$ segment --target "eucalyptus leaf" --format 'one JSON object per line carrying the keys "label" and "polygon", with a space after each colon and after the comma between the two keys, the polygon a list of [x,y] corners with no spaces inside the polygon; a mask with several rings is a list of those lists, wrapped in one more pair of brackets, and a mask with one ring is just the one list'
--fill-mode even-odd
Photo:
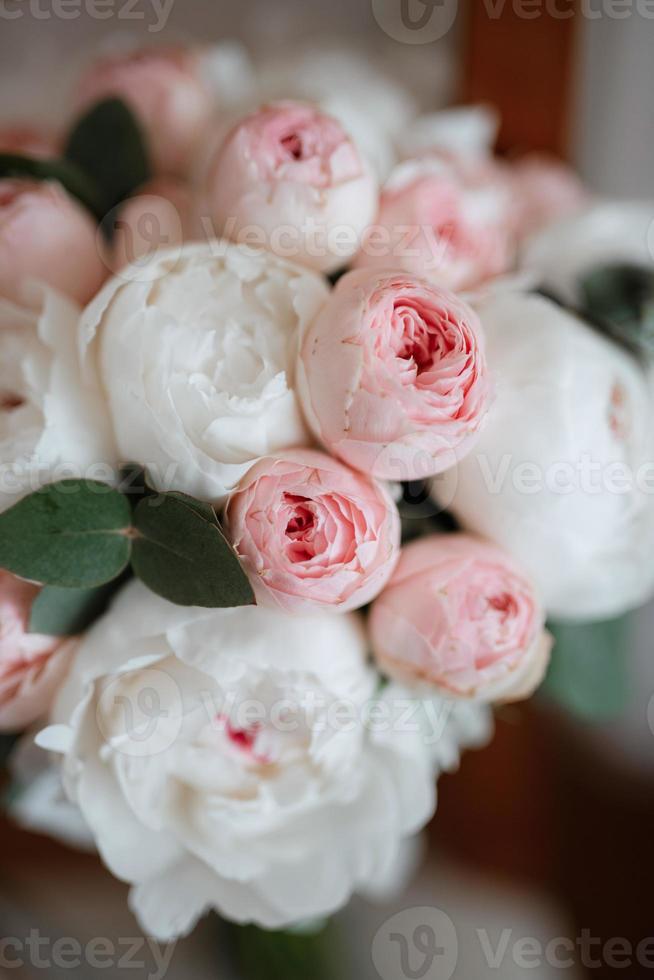
{"label": "eucalyptus leaf", "polygon": [[72,161],[53,159],[38,159],[16,154],[0,153],[0,178],[29,178],[42,181],[54,180],[59,182],[69,194],[77,199],[99,219],[103,216],[106,211],[103,194],[99,186],[82,170]]}
{"label": "eucalyptus leaf", "polygon": [[541,692],[585,720],[602,720],[616,716],[623,710],[628,698],[628,682],[625,653],[631,640],[631,617],[627,615],[613,620],[585,623],[549,623],[548,627],[555,640],[550,667]]}
{"label": "eucalyptus leaf", "polygon": [[32,604],[29,625],[29,632],[57,636],[75,636],[82,632],[105,611],[109,601],[120,585],[121,578],[94,588],[82,589],[61,588],[56,586],[44,586]]}
{"label": "eucalyptus leaf", "polygon": [[131,546],[128,534],[131,518],[129,502],[119,492],[100,482],[80,479],[69,479],[49,484],[25,498],[0,515],[0,566],[23,578],[44,584],[70,588],[92,588],[116,578],[125,568],[129,560]]}
{"label": "eucalyptus leaf", "polygon": [[230,607],[255,603],[251,585],[234,550],[222,533],[212,509],[181,494],[169,493],[146,498],[137,505],[134,514],[134,523],[137,533],[133,542],[132,565],[135,574],[153,591],[174,603],[185,606]]}
{"label": "eucalyptus leaf", "polygon": [[138,121],[126,104],[118,98],[109,98],[96,104],[78,120],[68,138],[64,156],[90,176],[99,187],[102,195],[102,211],[98,216],[102,218],[119,203],[130,195],[151,176],[145,141]]}

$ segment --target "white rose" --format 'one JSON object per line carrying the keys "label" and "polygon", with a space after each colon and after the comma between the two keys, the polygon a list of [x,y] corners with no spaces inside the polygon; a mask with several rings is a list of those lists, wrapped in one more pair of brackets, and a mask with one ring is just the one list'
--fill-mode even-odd
{"label": "white rose", "polygon": [[93,464],[109,464],[115,456],[104,404],[92,378],[82,381],[82,373],[76,345],[76,326],[80,311],[74,302],[48,288],[35,287],[26,295],[31,307],[21,307],[0,298],[0,511],[5,510],[23,496],[51,480],[74,476],[107,479],[107,467]]}
{"label": "white rose", "polygon": [[595,619],[617,615],[645,601],[654,589],[654,473],[651,432],[652,405],[643,374],[635,360],[576,318],[540,296],[497,291],[477,307],[487,335],[488,363],[496,378],[497,397],[487,423],[472,453],[433,487],[438,501],[451,507],[464,526],[497,542],[520,562],[539,589],[548,612],[560,618]]}
{"label": "white rose", "polygon": [[143,268],[129,267],[107,284],[81,317],[81,342],[87,364],[97,369],[109,403],[110,414],[121,459],[146,464],[158,489],[177,489],[219,503],[258,458],[284,448],[306,444],[307,436],[293,387],[298,332],[315,314],[328,294],[323,278],[266,253],[217,241],[158,252],[146,269],[148,281],[128,281],[132,272],[143,275]]}
{"label": "white rose", "polygon": [[345,903],[352,891],[387,882],[390,867],[402,858],[403,842],[425,824],[434,810],[433,763],[419,726],[400,726],[394,712],[404,708],[391,703],[385,725],[365,723],[365,710],[378,679],[367,663],[365,638],[357,615],[305,617],[257,607],[211,610],[174,607],[134,582],[123,591],[110,612],[89,631],[53,714],[57,723],[39,735],[39,745],[64,754],[64,783],[94,835],[100,854],[114,874],[132,884],[131,905],[145,931],[165,941],[188,932],[203,913],[213,907],[229,918],[279,928],[304,919],[327,915]]}
{"label": "white rose", "polygon": [[603,202],[589,207],[582,212],[548,226],[529,240],[521,256],[521,267],[534,275],[539,284],[565,302],[576,305],[582,298],[579,282],[583,275],[596,267],[625,263],[652,268],[654,264],[654,202],[635,201],[631,202]]}

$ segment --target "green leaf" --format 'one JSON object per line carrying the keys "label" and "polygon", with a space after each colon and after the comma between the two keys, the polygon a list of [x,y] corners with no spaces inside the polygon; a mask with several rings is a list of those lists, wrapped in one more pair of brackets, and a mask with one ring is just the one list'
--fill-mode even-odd
{"label": "green leaf", "polygon": [[129,503],[119,492],[100,482],[80,479],[66,479],[46,486],[20,501],[0,516],[0,566],[23,578],[44,584],[72,588],[90,588],[112,580],[122,572],[128,563],[131,549],[128,534],[131,516]]}
{"label": "green leaf", "polygon": [[21,155],[0,153],[0,178],[29,178],[42,181],[53,180],[58,181],[70,195],[76,198],[99,219],[106,213],[104,198],[101,190],[91,178],[73,162],[65,160],[49,159],[37,159]]}
{"label": "green leaf", "polygon": [[628,683],[625,656],[631,637],[631,617],[627,615],[613,620],[587,623],[549,623],[548,627],[555,639],[550,668],[540,691],[585,720],[601,720],[614,717],[624,708],[628,697]]}
{"label": "green leaf", "polygon": [[55,586],[44,586],[32,604],[29,625],[29,632],[57,636],[74,636],[82,632],[105,611],[110,599],[120,586],[122,577],[98,587],[87,589],[68,589]]}
{"label": "green leaf", "polygon": [[102,193],[103,211],[97,216],[101,218],[147,180],[151,174],[145,142],[138,121],[124,102],[116,98],[110,98],[97,103],[78,121],[69,136],[65,151],[65,158],[76,165],[98,185]]}
{"label": "green leaf", "polygon": [[180,491],[172,491],[165,496],[170,497],[183,503],[206,521],[220,528],[220,525],[215,511],[211,504],[197,499]]}
{"label": "green leaf", "polygon": [[255,603],[253,591],[236,553],[223,534],[211,508],[179,493],[157,494],[140,502],[134,512],[134,523],[138,533],[133,543],[132,566],[136,575],[154,592],[177,604],[186,606],[231,607]]}
{"label": "green leaf", "polygon": [[581,313],[590,319],[593,325],[611,338],[630,348],[634,353],[651,355],[654,351],[654,272],[649,268],[626,264],[613,264],[593,268],[582,277],[579,284],[582,297]]}

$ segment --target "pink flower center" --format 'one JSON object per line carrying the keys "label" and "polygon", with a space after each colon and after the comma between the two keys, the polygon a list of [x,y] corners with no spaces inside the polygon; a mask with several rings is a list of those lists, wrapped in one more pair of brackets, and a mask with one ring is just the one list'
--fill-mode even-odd
{"label": "pink flower center", "polygon": [[314,557],[315,551],[313,542],[316,526],[316,516],[308,498],[285,493],[284,498],[285,502],[293,506],[292,515],[287,523],[285,533],[291,544],[288,552],[291,561],[298,562],[307,561]]}
{"label": "pink flower center", "polygon": [[489,607],[500,613],[501,622],[505,622],[508,619],[517,615],[518,611],[518,606],[516,600],[511,594],[504,592],[488,599],[488,603]]}
{"label": "pink flower center", "polygon": [[301,138],[297,133],[292,133],[281,139],[281,145],[288,158],[297,161],[301,160],[303,156],[303,146]]}
{"label": "pink flower center", "polygon": [[448,330],[448,324],[440,324],[428,314],[420,311],[403,299],[394,304],[393,317],[398,337],[398,345],[396,349],[396,357],[409,363],[406,365],[417,378],[424,374],[433,370],[437,364],[448,356],[454,349],[454,338]]}
{"label": "pink flower center", "polygon": [[257,742],[262,729],[261,723],[255,723],[245,728],[236,728],[229,719],[219,714],[216,721],[222,727],[230,743],[241,752],[248,756],[251,761],[261,765],[267,765],[271,761],[268,755],[257,750]]}

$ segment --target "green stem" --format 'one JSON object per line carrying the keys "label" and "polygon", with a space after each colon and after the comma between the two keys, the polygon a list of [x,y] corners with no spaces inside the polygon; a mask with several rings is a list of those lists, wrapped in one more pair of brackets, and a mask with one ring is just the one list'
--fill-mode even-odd
{"label": "green stem", "polygon": [[339,961],[337,937],[332,923],[327,923],[319,932],[268,931],[251,925],[238,926],[225,922],[221,922],[226,946],[239,980],[335,980],[343,975],[343,964]]}

